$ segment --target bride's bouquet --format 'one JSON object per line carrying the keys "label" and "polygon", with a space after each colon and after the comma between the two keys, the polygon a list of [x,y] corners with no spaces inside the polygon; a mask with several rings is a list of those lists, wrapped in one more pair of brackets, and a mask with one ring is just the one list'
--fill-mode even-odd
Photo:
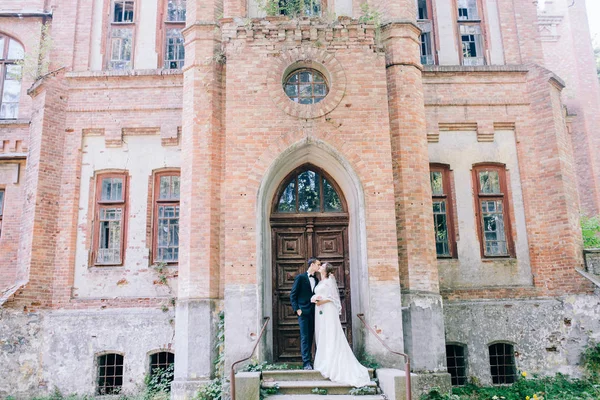
{"label": "bride's bouquet", "polygon": [[317,303],[315,302],[319,301],[323,300],[323,297],[319,295],[313,295],[311,298],[311,303]]}

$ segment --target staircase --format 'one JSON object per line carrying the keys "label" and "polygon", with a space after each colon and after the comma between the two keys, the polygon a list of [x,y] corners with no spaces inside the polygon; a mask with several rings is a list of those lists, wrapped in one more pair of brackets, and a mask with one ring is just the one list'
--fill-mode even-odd
{"label": "staircase", "polygon": [[[294,370],[273,370],[262,372],[261,388],[266,389],[277,387],[279,388],[278,393],[267,397],[268,400],[323,400],[327,399],[336,400],[348,400],[352,399],[373,400],[385,400],[384,396],[380,394],[355,396],[348,394],[353,387],[336,383],[324,378],[318,371]],[[326,390],[328,394],[316,394],[312,392],[315,388]],[[376,388],[377,393],[380,393],[377,383],[372,380],[368,387]],[[369,372],[371,377],[373,378],[374,371],[370,368]]]}

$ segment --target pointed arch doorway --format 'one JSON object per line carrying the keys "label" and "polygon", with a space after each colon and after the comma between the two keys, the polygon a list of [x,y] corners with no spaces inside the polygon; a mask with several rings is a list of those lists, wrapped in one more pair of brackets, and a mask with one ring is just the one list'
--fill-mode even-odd
{"label": "pointed arch doorway", "polygon": [[326,172],[310,164],[306,164],[291,172],[281,183],[273,199],[270,218],[272,245],[273,331],[273,354],[275,362],[288,362],[301,361],[299,328],[297,318],[291,306],[289,297],[295,276],[306,271],[306,260],[313,256],[324,262],[331,263],[335,268],[335,275],[338,283],[342,305],[341,323],[348,341],[352,345],[350,278],[348,239],[348,231],[349,217],[347,204],[338,185]]}

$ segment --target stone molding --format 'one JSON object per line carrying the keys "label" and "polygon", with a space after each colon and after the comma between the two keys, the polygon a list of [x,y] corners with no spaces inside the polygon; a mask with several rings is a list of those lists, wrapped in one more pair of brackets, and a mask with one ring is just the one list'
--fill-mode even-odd
{"label": "stone molding", "polygon": [[[267,76],[267,88],[275,105],[288,114],[295,117],[305,119],[312,119],[321,117],[331,112],[338,106],[345,94],[346,88],[346,76],[342,66],[332,53],[312,47],[300,47],[282,53],[280,57],[274,60]],[[329,87],[329,92],[325,98],[317,104],[307,105],[297,103],[289,99],[283,88],[283,82],[287,75],[296,68],[311,67],[325,74]]]}

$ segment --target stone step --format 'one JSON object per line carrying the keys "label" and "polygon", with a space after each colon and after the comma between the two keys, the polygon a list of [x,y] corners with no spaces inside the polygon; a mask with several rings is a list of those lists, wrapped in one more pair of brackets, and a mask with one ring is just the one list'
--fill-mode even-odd
{"label": "stone step", "polygon": [[[311,381],[307,380],[297,381],[264,381],[263,379],[261,386],[264,388],[272,388],[278,386],[279,388],[278,394],[287,395],[311,395],[314,388],[325,389],[327,390],[327,395],[349,395],[350,390],[354,388],[351,386],[340,384],[326,380],[315,380]],[[367,386],[374,388],[377,388],[377,384],[372,381]],[[365,395],[360,397],[364,399]],[[321,394],[321,399],[323,399]]]}
{"label": "stone step", "polygon": [[325,400],[329,399],[336,400],[385,400],[385,397],[382,395],[368,395],[364,396],[340,395],[334,395],[330,397],[330,395],[325,396],[323,395],[316,395],[312,394],[308,395],[304,394],[299,395],[297,394],[290,394],[284,395],[281,394],[277,395],[270,395],[266,398],[269,400]]}
{"label": "stone step", "polygon": [[[274,381],[311,381],[326,380],[318,371],[310,370],[269,370],[267,371],[262,371],[262,379],[269,382]],[[374,369],[369,369],[370,378],[374,377]]]}

